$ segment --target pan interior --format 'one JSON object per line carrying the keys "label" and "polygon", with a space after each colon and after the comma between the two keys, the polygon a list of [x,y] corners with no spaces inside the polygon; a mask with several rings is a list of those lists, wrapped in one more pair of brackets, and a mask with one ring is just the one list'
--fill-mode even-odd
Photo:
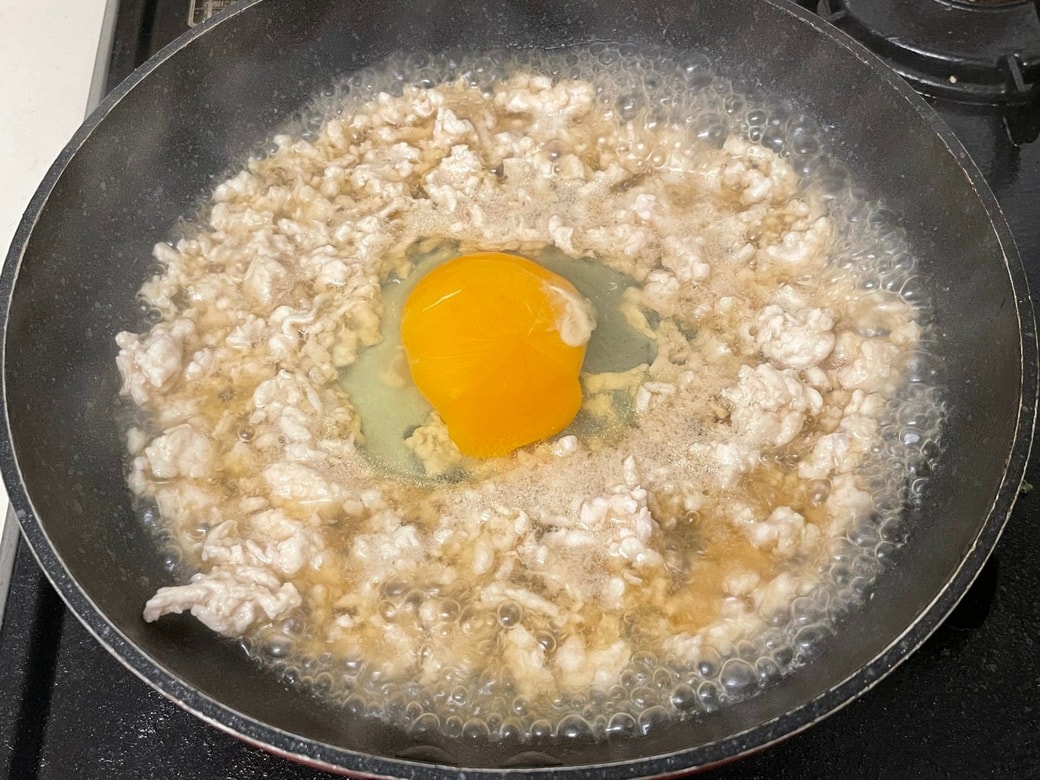
{"label": "pan interior", "polygon": [[[923,616],[934,625],[936,609],[952,607],[949,582],[967,587],[962,565],[979,566],[978,546],[993,544],[1008,503],[1007,465],[1022,457],[1019,413],[1024,379],[1018,299],[1009,274],[1007,233],[957,155],[937,131],[925,108],[871,62],[791,11],[770,2],[739,4],[718,0],[647,5],[639,2],[451,3],[434,0],[395,4],[269,0],[248,7],[164,54],[138,82],[109,99],[52,173],[36,201],[35,225],[23,229],[3,279],[11,294],[4,341],[4,386],[9,433],[5,478],[32,545],[77,613],[141,673],[197,711],[250,738],[346,768],[390,772],[382,757],[491,768],[517,763],[583,765],[639,761],[695,749],[674,767],[707,763],[768,742],[804,725],[866,687],[915,644],[888,653]],[[835,151],[868,190],[881,194],[906,231],[932,298],[944,347],[950,402],[942,467],[928,482],[897,565],[883,575],[870,601],[808,666],[749,701],[714,716],[655,729],[645,737],[593,744],[558,740],[535,745],[421,740],[316,703],[255,668],[233,643],[218,641],[188,618],[143,624],[140,607],[171,575],[132,508],[124,485],[114,335],[141,323],[134,295],[152,270],[151,249],[250,149],[336,77],[400,51],[521,46],[547,48],[602,40],[702,51],[737,82],[790,99],[832,129]],[[307,747],[287,734],[322,744]]]}

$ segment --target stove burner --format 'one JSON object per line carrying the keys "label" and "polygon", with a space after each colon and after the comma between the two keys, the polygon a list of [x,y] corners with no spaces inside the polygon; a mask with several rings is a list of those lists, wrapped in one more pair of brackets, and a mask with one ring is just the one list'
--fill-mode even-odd
{"label": "stove burner", "polygon": [[1025,0],[994,0],[969,2],[962,0],[819,0],[819,14],[890,62],[899,73],[925,94],[973,103],[1019,105],[1031,103],[1040,95],[1040,22],[1036,3]]}
{"label": "stove burner", "polygon": [[1040,132],[1040,14],[1035,0],[834,0],[818,0],[818,14],[884,58],[916,90],[929,97],[985,106],[998,106],[1003,108],[1012,140],[1017,144],[1034,140]]}

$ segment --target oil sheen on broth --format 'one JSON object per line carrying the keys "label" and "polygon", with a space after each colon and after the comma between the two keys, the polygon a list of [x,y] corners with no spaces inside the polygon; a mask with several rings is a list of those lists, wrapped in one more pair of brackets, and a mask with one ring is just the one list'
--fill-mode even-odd
{"label": "oil sheen on broth", "polygon": [[[223,185],[178,245],[156,247],[164,270],[142,288],[156,322],[147,333],[119,335],[124,390],[142,411],[128,435],[130,488],[191,581],[161,590],[146,608],[145,619],[187,610],[284,677],[344,706],[421,733],[521,738],[639,733],[666,719],[705,714],[745,697],[809,659],[823,637],[842,626],[905,537],[910,479],[938,456],[942,403],[925,290],[895,222],[826,151],[826,133],[790,106],[739,93],[701,57],[598,45],[561,51],[401,57],[350,76]],[[452,255],[477,250],[514,252],[543,263],[594,300],[598,321],[583,368],[583,409],[567,431],[504,458],[468,459],[454,448],[441,423],[410,384],[395,331],[402,298],[421,275]]]}

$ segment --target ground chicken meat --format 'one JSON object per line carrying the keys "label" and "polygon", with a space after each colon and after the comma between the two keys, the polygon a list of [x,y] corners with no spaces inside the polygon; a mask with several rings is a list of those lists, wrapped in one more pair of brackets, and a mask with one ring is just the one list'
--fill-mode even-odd
{"label": "ground chicken meat", "polygon": [[[839,536],[871,511],[874,500],[859,474],[920,335],[913,307],[829,263],[837,234],[823,192],[780,155],[733,132],[721,144],[677,122],[642,121],[610,108],[589,81],[521,72],[482,88],[464,81],[378,94],[332,117],[314,134],[275,137],[275,148],[218,186],[196,232],[154,252],[163,268],[140,292],[160,318],[146,333],[117,336],[122,389],[143,415],[129,437],[129,485],[142,502],[153,502],[193,575],[187,583],[159,589],[143,610],[145,620],[188,611],[214,631],[263,645],[268,636],[291,642],[297,655],[359,661],[393,691],[417,681],[432,692],[505,688],[547,708],[555,696],[615,691],[622,676],[648,652],[685,669],[727,652],[779,620],[795,598],[816,586],[825,539]],[[589,257],[632,281],[619,307],[624,321],[654,345],[653,359],[583,376],[582,426],[493,462],[462,457],[433,411],[404,434],[422,478],[403,478],[374,458],[365,421],[339,379],[387,337],[394,307],[390,293],[433,251],[457,253],[476,249]],[[405,371],[383,372],[386,390],[409,385]]]}

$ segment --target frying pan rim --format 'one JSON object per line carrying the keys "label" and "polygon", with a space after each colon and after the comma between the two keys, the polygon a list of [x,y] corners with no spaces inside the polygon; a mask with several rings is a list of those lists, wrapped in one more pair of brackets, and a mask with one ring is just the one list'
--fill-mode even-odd
{"label": "frying pan rim", "polygon": [[[784,0],[768,0],[773,6],[806,24],[852,54],[931,127],[954,157],[985,210],[1002,251],[1014,297],[1019,329],[1022,383],[1018,417],[1003,475],[985,522],[954,573],[912,623],[867,664],[803,704],[755,727],[716,741],[666,754],[582,766],[466,769],[467,775],[476,778],[565,773],[574,777],[644,777],[693,768],[706,769],[764,749],[803,730],[850,703],[877,684],[927,639],[970,587],[999,538],[1011,512],[1031,450],[1037,403],[1037,365],[1036,324],[1025,272],[1012,235],[993,194],[963,146],[933,110],[879,58],[809,12]],[[406,759],[370,755],[297,736],[249,717],[208,696],[159,664],[106,619],[99,608],[68,572],[37,515],[25,488],[14,452],[10,416],[6,398],[6,324],[24,252],[37,221],[66,167],[115,106],[138,84],[179,51],[205,33],[265,0],[244,0],[189,31],[158,52],[107,95],[76,132],[49,169],[17,227],[0,279],[0,321],[5,324],[0,346],[0,397],[4,397],[4,435],[0,437],[0,465],[13,511],[36,560],[71,611],[102,646],[133,673],[183,709],[226,733],[286,758],[328,771],[397,776],[405,769],[408,777],[422,780],[460,771],[461,767],[423,763]],[[301,743],[317,749],[300,752]]]}

